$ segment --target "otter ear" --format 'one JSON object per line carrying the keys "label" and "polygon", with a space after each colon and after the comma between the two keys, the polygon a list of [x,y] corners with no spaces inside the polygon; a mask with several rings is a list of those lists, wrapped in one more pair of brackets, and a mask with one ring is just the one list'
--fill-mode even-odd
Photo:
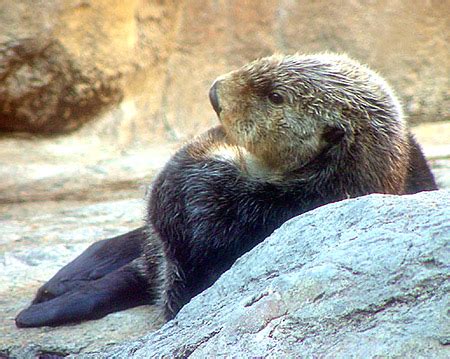
{"label": "otter ear", "polygon": [[327,126],[324,130],[323,134],[323,138],[330,144],[332,145],[337,144],[342,140],[346,133],[345,129],[343,128],[331,126]]}

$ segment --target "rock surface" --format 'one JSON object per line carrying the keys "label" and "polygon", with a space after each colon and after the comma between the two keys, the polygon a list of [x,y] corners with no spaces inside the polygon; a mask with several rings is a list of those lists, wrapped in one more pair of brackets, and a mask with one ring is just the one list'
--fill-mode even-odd
{"label": "rock surface", "polygon": [[187,1],[103,0],[18,0],[0,2],[0,130],[46,133],[70,131],[95,118],[98,125],[88,127],[82,136],[94,133],[106,139],[119,130],[128,132],[130,143],[158,136],[170,139],[184,138],[209,126],[215,117],[208,104],[207,91],[215,77],[255,58],[277,52],[306,52],[329,51],[346,52],[380,71],[398,92],[405,105],[406,112],[413,122],[445,120],[449,118],[450,101],[448,95],[450,68],[448,57],[449,8],[445,1],[402,0],[393,2],[341,1],[337,0],[306,2],[264,0],[256,2],[198,0],[194,2]]}
{"label": "rock surface", "polygon": [[386,357],[417,358],[448,358],[450,354],[449,280],[450,276],[450,191],[438,191],[409,196],[372,195],[328,205],[289,221],[253,250],[242,257],[210,288],[195,298],[183,308],[176,318],[157,331],[140,340],[93,354],[96,357],[131,357],[138,358],[161,357],[267,357],[375,358]]}
{"label": "rock surface", "polygon": [[[168,49],[171,45],[170,34],[173,30],[177,8],[174,1],[165,1],[164,5],[136,0],[125,2],[117,0],[64,0],[36,1],[21,0],[0,2],[0,129],[6,131],[21,131],[43,133],[65,132],[79,128],[82,124],[100,116],[106,112],[117,112],[120,101],[141,91],[146,76],[156,72],[164,73],[164,64],[167,60]],[[153,86],[158,86],[157,82],[153,80]]]}
{"label": "rock surface", "polygon": [[[121,142],[121,136],[114,136],[117,144],[108,144],[92,137],[80,138],[77,133],[62,138],[48,139],[0,138],[0,211],[0,218],[25,218],[30,212],[35,213],[36,209],[45,214],[51,208],[67,209],[75,202],[80,204],[119,199],[142,198],[146,188],[155,174],[171,156],[180,143],[172,142],[156,144],[140,143],[132,149]],[[423,147],[435,175],[440,188],[450,188],[450,122],[440,122],[420,125],[412,128],[413,132]]]}

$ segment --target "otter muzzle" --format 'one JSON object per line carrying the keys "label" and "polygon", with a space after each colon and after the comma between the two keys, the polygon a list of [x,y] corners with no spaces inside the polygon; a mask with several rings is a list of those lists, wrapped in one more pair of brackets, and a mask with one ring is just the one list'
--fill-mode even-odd
{"label": "otter muzzle", "polygon": [[221,111],[221,108],[219,104],[219,101],[217,93],[217,89],[219,81],[215,81],[211,87],[209,93],[209,98],[212,106],[214,110],[217,113],[218,117]]}

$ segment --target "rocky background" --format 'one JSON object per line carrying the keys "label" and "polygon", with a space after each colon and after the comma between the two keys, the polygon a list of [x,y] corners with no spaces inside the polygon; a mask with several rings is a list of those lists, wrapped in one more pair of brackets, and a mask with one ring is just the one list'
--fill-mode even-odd
{"label": "rocky background", "polygon": [[30,301],[35,291],[43,282],[95,240],[122,233],[141,225],[146,185],[179,144],[217,123],[208,101],[207,91],[214,78],[255,58],[277,52],[306,52],[329,51],[345,52],[379,71],[398,92],[416,136],[423,145],[441,187],[450,187],[450,62],[449,57],[450,5],[448,1],[399,0],[395,1],[280,1],[76,0],[17,0],[0,2],[0,193],[0,354],[31,358],[40,353],[75,353],[95,350],[108,344],[138,337],[158,327],[158,313],[144,308],[115,314],[101,320],[72,327],[17,330],[12,322],[15,314]]}

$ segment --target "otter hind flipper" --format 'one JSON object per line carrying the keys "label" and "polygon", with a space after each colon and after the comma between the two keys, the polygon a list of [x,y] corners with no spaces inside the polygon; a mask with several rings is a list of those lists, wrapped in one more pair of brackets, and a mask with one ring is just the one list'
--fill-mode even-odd
{"label": "otter hind flipper", "polygon": [[142,271],[141,256],[143,242],[146,238],[146,231],[144,226],[122,235],[96,242],[89,247],[75,259],[60,270],[46,283],[39,289],[31,305],[16,316],[16,326],[23,327],[54,326],[91,319],[98,319],[112,312],[123,310],[149,302],[148,284]]}
{"label": "otter hind flipper", "polygon": [[145,228],[141,227],[128,233],[111,238],[102,240],[94,243],[76,258],[58,271],[55,275],[38,290],[32,304],[36,304],[53,299],[69,291],[73,291],[82,286],[87,282],[98,279],[109,273],[114,271],[131,262],[141,254],[142,243],[145,239]]}
{"label": "otter hind flipper", "polygon": [[132,262],[116,270],[111,272],[100,278],[83,284],[78,286],[72,291],[68,291],[54,298],[34,304],[19,313],[15,320],[18,327],[28,327],[55,326],[88,320],[98,319],[103,317],[110,313],[149,303],[151,298],[148,289],[148,284],[144,277],[140,274],[140,265],[138,262],[142,259],[138,258]]}

